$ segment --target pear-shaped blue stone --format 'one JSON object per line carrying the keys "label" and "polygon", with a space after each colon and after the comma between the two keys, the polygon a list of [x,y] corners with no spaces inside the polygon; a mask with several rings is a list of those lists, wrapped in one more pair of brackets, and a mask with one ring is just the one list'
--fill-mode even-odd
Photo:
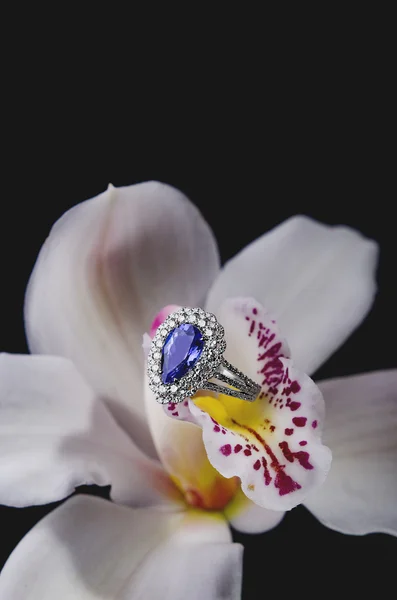
{"label": "pear-shaped blue stone", "polygon": [[203,349],[204,344],[203,337],[199,329],[190,324],[184,323],[171,331],[166,338],[162,351],[162,379],[163,383],[170,383],[183,377],[196,363],[200,357]]}

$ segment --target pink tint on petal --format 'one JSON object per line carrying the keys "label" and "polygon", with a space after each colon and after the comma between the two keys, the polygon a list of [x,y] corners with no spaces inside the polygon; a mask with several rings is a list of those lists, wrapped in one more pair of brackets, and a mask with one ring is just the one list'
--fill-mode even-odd
{"label": "pink tint on petal", "polygon": [[150,332],[150,337],[153,338],[156,332],[158,327],[162,324],[169,315],[176,311],[180,309],[181,307],[177,305],[167,305],[159,311],[159,312],[155,317],[151,325]]}

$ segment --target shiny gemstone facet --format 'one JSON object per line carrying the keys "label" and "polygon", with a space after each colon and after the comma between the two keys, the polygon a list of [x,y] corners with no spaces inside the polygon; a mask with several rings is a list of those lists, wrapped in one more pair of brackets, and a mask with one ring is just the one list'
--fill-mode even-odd
{"label": "shiny gemstone facet", "polygon": [[170,383],[183,377],[196,363],[200,357],[204,346],[204,342],[203,337],[199,329],[190,324],[184,323],[172,330],[168,335],[165,341],[162,351],[162,379],[163,383]]}

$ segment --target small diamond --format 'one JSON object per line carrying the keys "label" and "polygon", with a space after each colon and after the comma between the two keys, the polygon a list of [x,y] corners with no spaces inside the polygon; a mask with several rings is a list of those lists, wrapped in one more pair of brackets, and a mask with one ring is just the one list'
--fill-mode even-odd
{"label": "small diamond", "polygon": [[160,378],[157,374],[156,376],[154,376],[153,380],[156,384],[160,382]]}
{"label": "small diamond", "polygon": [[212,315],[211,314],[210,319],[212,322],[216,322],[216,319],[214,315]]}
{"label": "small diamond", "polygon": [[160,386],[158,387],[160,388],[158,388],[161,393],[165,393],[166,391],[166,386],[162,385]]}
{"label": "small diamond", "polygon": [[208,336],[212,336],[213,332],[213,330],[209,328],[206,328],[205,330],[205,334]]}
{"label": "small diamond", "polygon": [[189,323],[194,323],[192,324],[196,323],[196,319],[197,320],[195,316],[192,314],[193,315],[189,316]]}
{"label": "small diamond", "polygon": [[214,339],[211,343],[211,347],[214,348],[217,346],[217,341],[215,340]]}
{"label": "small diamond", "polygon": [[161,348],[163,345],[163,341],[161,340],[157,340],[156,343],[156,347]]}
{"label": "small diamond", "polygon": [[177,318],[178,322],[182,322],[186,319],[185,318],[184,314],[181,314],[177,315]]}
{"label": "small diamond", "polygon": [[168,323],[169,328],[175,328],[176,324],[173,320],[170,320]]}
{"label": "small diamond", "polygon": [[161,357],[161,353],[159,352],[155,352],[153,353],[153,357],[156,361],[157,360]]}
{"label": "small diamond", "polygon": [[178,389],[179,388],[175,385],[172,385],[170,389],[172,393],[175,393]]}
{"label": "small diamond", "polygon": [[201,319],[198,322],[198,324],[200,327],[204,327],[206,323],[205,322],[203,319]]}
{"label": "small diamond", "polygon": [[155,364],[151,367],[153,372],[157,372],[159,370],[159,366]]}

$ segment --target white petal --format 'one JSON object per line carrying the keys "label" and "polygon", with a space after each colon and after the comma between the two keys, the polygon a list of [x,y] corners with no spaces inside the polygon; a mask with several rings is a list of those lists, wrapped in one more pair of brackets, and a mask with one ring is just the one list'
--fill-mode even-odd
{"label": "white petal", "polygon": [[351,534],[364,534],[372,532],[383,532],[397,535],[397,370],[390,370],[327,381],[319,384],[325,399],[327,411],[324,433],[325,442],[331,447],[333,454],[333,463],[326,482],[305,501],[305,505],[322,522],[329,527],[338,531]]}
{"label": "white petal", "polygon": [[141,342],[143,333],[149,330],[151,321],[160,308],[168,304],[196,305],[201,303],[219,267],[218,253],[212,233],[198,211],[183,194],[167,185],[152,182],[115,189],[111,185],[107,191],[72,208],[55,224],[41,251],[28,287],[25,310],[26,330],[32,353],[58,355],[70,358],[94,389],[101,394],[117,420],[147,452],[154,452],[145,420],[142,393],[143,357]]}
{"label": "white petal", "polygon": [[98,498],[79,496],[68,501],[36,525],[17,547],[4,567],[0,580],[0,600],[79,600],[223,600],[236,600],[240,599],[242,560],[242,546],[231,543],[226,523],[221,517],[186,513],[165,513],[161,511],[120,507]]}
{"label": "white petal", "polygon": [[375,292],[374,273],[377,261],[377,245],[348,227],[330,227],[299,215],[286,221],[248,246],[234,258],[227,263],[211,289],[207,304],[209,309],[215,313],[224,299],[235,296],[253,296],[274,314],[280,327],[288,341],[296,366],[310,375],[338,348],[361,322],[371,306]]}
{"label": "white petal", "polygon": [[285,513],[280,511],[274,511],[263,508],[259,506],[247,498],[241,490],[224,510],[224,514],[233,528],[240,532],[250,534],[262,533],[270,530],[274,528],[281,522],[284,517]]}
{"label": "white petal", "polygon": [[105,407],[95,396],[69,360],[57,357],[12,355],[0,354],[0,502],[7,505],[20,506],[42,504],[61,499],[73,492],[76,486],[83,484],[112,485],[112,497],[120,502],[137,506],[170,503],[168,499],[175,491],[160,465],[142,453],[113,419]]}

